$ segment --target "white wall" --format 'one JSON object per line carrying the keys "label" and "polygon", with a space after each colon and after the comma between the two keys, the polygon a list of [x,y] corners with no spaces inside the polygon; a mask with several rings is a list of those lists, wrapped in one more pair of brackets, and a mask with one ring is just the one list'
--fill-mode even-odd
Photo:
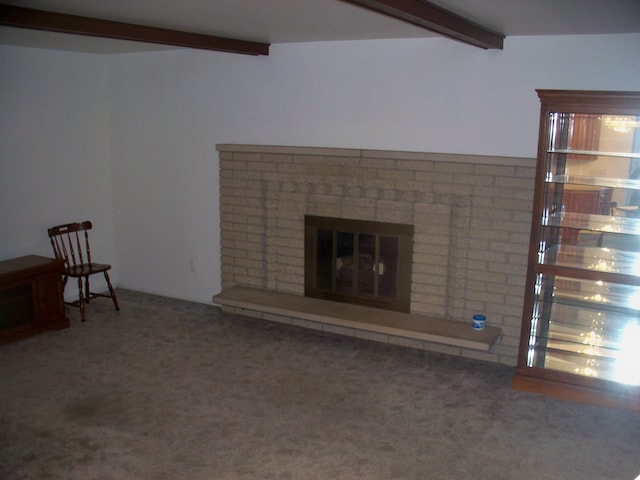
{"label": "white wall", "polygon": [[275,49],[264,80],[268,88],[251,107],[251,122],[243,123],[253,128],[247,132],[255,143],[301,143],[314,146],[337,146],[515,156],[536,156],[539,102],[534,90],[538,88],[593,89],[638,89],[640,85],[640,35],[623,36],[547,37],[514,37],[506,39],[504,51],[482,50],[444,39],[316,44],[281,46]]}
{"label": "white wall", "polygon": [[[270,57],[246,57],[195,51],[181,51],[124,55],[112,58],[110,73],[114,142],[114,196],[117,250],[123,286],[207,302],[219,289],[218,166],[215,143],[244,143],[368,148],[535,157],[539,106],[535,88],[615,89],[640,90],[640,35],[613,36],[521,38],[507,39],[504,51],[484,51],[443,39],[296,44],[272,46]],[[190,272],[190,258],[198,259],[200,272]]]}
{"label": "white wall", "polygon": [[[2,218],[11,221],[0,254],[5,257],[45,246],[27,243],[55,213],[97,218],[107,228],[113,227],[114,271],[119,286],[204,302],[219,291],[218,161],[216,143],[248,143],[369,148],[533,157],[537,148],[538,104],[534,88],[640,90],[640,35],[597,36],[517,37],[507,39],[504,51],[484,51],[443,39],[292,44],[272,46],[270,57],[249,57],[192,50],[180,50],[95,57],[82,54],[48,52],[6,47],[0,57],[2,101],[11,96],[56,98],[42,120],[39,102],[19,104],[11,100],[9,112],[1,111],[3,143],[12,117],[20,114],[26,118],[17,136],[43,137],[40,126],[49,116],[59,121],[42,146],[30,145],[26,167],[13,159],[23,157],[19,142],[11,140],[11,148],[2,147],[3,184],[9,184],[12,192],[3,193]],[[76,195],[66,194],[64,208],[45,207],[13,184],[26,177],[24,191],[39,187],[58,171],[75,172],[86,157],[83,145],[93,151],[92,168],[111,176],[112,198],[101,183],[88,194],[90,204],[75,203]],[[40,210],[37,219],[17,219],[33,209]],[[111,120],[110,142],[104,138],[107,114]],[[191,272],[191,258],[197,261],[197,272]],[[108,87],[104,82],[105,62],[108,69]],[[14,192],[21,199],[5,202]],[[6,81],[4,69],[15,70]],[[103,217],[113,211],[113,224]],[[80,180],[86,176],[81,172],[71,179]],[[82,146],[72,145],[80,137]],[[10,180],[3,180],[8,168]]]}
{"label": "white wall", "polygon": [[[47,228],[58,224],[89,219],[95,223],[93,250],[102,262],[116,262],[113,241],[113,209],[111,193],[110,124],[107,93],[107,62],[105,57],[83,54],[73,54],[26,48],[0,46],[0,260],[33,253],[52,257],[52,249],[47,236]],[[74,284],[68,287],[67,296],[75,297]]]}

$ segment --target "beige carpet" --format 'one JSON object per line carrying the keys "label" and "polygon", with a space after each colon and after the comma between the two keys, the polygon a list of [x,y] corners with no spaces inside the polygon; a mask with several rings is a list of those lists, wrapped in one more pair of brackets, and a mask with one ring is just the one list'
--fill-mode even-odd
{"label": "beige carpet", "polygon": [[80,324],[77,310],[71,310],[71,329],[48,333],[0,347],[0,480],[23,479],[425,479],[634,479],[640,472],[640,414],[553,400],[510,390],[512,368],[321,333],[224,314],[214,307],[121,290],[117,291],[123,311],[116,313],[108,300],[98,299],[87,308],[87,323]]}

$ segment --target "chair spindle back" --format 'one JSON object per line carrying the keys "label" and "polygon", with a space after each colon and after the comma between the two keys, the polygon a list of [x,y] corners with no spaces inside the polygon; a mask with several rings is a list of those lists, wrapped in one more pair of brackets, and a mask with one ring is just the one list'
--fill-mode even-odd
{"label": "chair spindle back", "polygon": [[88,232],[92,227],[91,221],[85,221],[81,223],[72,223],[58,226],[48,229],[48,233],[54,252],[56,258],[65,260],[68,267],[71,266],[75,267],[87,263],[91,263],[91,255]]}

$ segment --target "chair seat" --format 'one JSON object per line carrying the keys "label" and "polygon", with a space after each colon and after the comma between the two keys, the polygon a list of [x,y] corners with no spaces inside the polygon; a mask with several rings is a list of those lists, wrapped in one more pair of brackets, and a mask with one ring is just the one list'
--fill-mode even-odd
{"label": "chair seat", "polygon": [[110,269],[111,265],[107,264],[89,263],[73,266],[69,266],[65,268],[65,272],[68,276],[73,277],[80,277],[97,273],[101,273]]}

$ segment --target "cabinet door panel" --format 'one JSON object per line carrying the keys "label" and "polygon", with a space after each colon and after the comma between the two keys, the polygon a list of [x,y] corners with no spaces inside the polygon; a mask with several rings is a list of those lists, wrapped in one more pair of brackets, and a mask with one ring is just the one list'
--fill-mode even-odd
{"label": "cabinet door panel", "polygon": [[33,302],[32,287],[29,283],[7,287],[0,289],[0,331],[9,330],[21,325],[27,325],[31,323],[35,317],[34,307]]}
{"label": "cabinet door panel", "polygon": [[60,288],[60,282],[59,275],[50,275],[39,278],[38,284],[39,308],[40,312],[39,319],[40,323],[44,323],[59,320],[64,313],[64,310],[61,305],[62,292]]}

